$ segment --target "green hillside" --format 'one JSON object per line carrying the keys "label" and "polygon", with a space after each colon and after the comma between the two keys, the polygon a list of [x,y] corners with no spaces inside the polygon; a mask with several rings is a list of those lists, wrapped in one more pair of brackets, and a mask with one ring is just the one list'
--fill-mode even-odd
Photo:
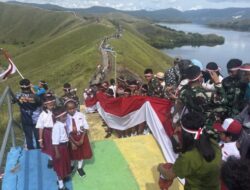
{"label": "green hillside", "polygon": [[[96,65],[101,59],[98,53],[98,47],[101,40],[104,36],[112,34],[114,32],[114,28],[110,25],[106,25],[102,23],[89,23],[80,18],[76,17],[71,13],[55,12],[22,6],[12,5],[1,3],[0,8],[0,26],[1,30],[0,35],[0,47],[4,47],[12,54],[14,62],[25,77],[30,79],[35,85],[39,80],[44,79],[48,81],[51,87],[57,89],[61,87],[64,82],[72,82],[75,86],[79,87],[86,85]],[[9,84],[16,89],[16,84],[20,78],[17,73],[0,86]]]}
{"label": "green hillside", "polygon": [[126,31],[121,39],[119,40],[112,41],[112,45],[114,46],[117,51],[118,57],[117,62],[120,69],[120,73],[124,72],[124,70],[130,72],[134,72],[138,74],[138,75],[142,77],[144,69],[147,68],[152,68],[156,72],[161,71],[165,71],[168,66],[170,65],[171,59],[172,58],[168,58],[158,50],[154,48],[141,39],[136,36],[131,32],[130,31]]}
{"label": "green hillside", "polygon": [[[35,84],[42,79],[48,81],[50,87],[55,90],[57,94],[61,94],[61,86],[66,82],[70,82],[74,86],[81,90],[79,96],[83,88],[87,86],[90,78],[97,66],[101,62],[101,57],[98,48],[102,39],[106,36],[112,35],[116,30],[115,26],[105,18],[86,20],[74,15],[72,12],[56,12],[23,6],[0,3],[0,47],[6,48],[12,54],[14,62],[25,77],[30,79]],[[111,44],[114,46],[118,53],[118,64],[120,69],[124,69],[133,73],[141,74],[146,67],[152,67],[158,70],[165,70],[168,64],[171,60],[162,53],[145,42],[140,36],[130,32],[129,30],[125,30],[123,38],[111,40]],[[9,78],[6,82],[1,83],[1,88],[8,84],[15,90],[19,89],[17,84],[20,79],[17,73]]]}

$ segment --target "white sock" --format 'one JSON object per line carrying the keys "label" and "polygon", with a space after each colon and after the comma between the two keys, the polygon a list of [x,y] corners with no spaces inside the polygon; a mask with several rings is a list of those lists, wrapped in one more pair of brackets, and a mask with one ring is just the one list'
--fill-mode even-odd
{"label": "white sock", "polygon": [[71,166],[74,166],[75,161],[71,161]]}
{"label": "white sock", "polygon": [[64,186],[63,180],[58,180],[58,185],[61,190]]}
{"label": "white sock", "polygon": [[78,161],[78,169],[81,169],[83,165],[83,160],[79,160],[81,161]]}
{"label": "white sock", "polygon": [[50,156],[48,156],[48,159],[52,161],[52,157]]}

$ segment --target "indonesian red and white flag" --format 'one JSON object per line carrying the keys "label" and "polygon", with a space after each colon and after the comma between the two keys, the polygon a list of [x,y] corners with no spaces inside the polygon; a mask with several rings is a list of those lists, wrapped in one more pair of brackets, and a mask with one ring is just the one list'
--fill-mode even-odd
{"label": "indonesian red and white flag", "polygon": [[170,101],[163,99],[151,97],[133,96],[127,98],[125,97],[118,98],[108,97],[102,93],[98,93],[95,97],[86,101],[86,107],[92,107],[96,105],[97,110],[108,126],[114,129],[123,130],[133,127],[144,122],[146,122],[150,129],[153,135],[157,141],[161,148],[166,160],[170,163],[174,163],[177,156],[174,152],[171,144],[170,138],[173,134],[173,130],[170,118],[170,112],[172,105]]}
{"label": "indonesian red and white flag", "polygon": [[4,56],[8,62],[9,64],[6,70],[5,70],[1,73],[0,74],[0,80],[4,80],[7,79],[8,76],[15,73],[16,71],[16,67],[12,60],[6,51],[2,50]]}

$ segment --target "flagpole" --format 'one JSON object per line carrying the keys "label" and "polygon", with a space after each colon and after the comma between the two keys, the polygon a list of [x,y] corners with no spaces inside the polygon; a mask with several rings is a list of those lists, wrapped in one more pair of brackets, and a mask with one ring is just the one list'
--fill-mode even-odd
{"label": "flagpole", "polygon": [[7,59],[14,65],[16,70],[22,79],[24,79],[24,78],[20,71],[19,70],[10,58]]}
{"label": "flagpole", "polygon": [[2,48],[0,48],[0,51],[2,51],[6,59],[14,66],[15,66],[15,68],[18,73],[22,79],[24,79],[23,75],[21,73],[14,63],[8,55],[6,51]]}

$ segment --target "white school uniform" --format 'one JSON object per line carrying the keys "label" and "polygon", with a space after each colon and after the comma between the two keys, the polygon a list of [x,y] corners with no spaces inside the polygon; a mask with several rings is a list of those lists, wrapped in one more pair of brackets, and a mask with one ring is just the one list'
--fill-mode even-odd
{"label": "white school uniform", "polygon": [[44,112],[43,110],[42,113],[39,115],[38,120],[36,126],[36,128],[42,129],[45,128],[52,128],[54,124],[53,121],[52,117],[52,113],[49,109],[46,114],[45,110]]}
{"label": "white school uniform", "polygon": [[68,136],[65,125],[66,124],[59,121],[57,121],[54,125],[52,129],[52,144],[55,145],[59,145],[61,143],[65,143],[69,141]]}
{"label": "white school uniform", "polygon": [[72,116],[68,114],[67,113],[67,118],[66,123],[68,134],[70,134],[73,130],[73,128],[72,119],[76,120],[75,121],[76,127],[78,132],[83,132],[84,129],[89,129],[89,126],[87,122],[84,114],[80,112],[76,111],[74,115]]}
{"label": "white school uniform", "polygon": [[227,161],[228,157],[230,156],[234,156],[238,158],[240,158],[240,153],[236,145],[236,142],[228,142],[230,143],[225,143],[221,145],[222,159],[223,161]]}

